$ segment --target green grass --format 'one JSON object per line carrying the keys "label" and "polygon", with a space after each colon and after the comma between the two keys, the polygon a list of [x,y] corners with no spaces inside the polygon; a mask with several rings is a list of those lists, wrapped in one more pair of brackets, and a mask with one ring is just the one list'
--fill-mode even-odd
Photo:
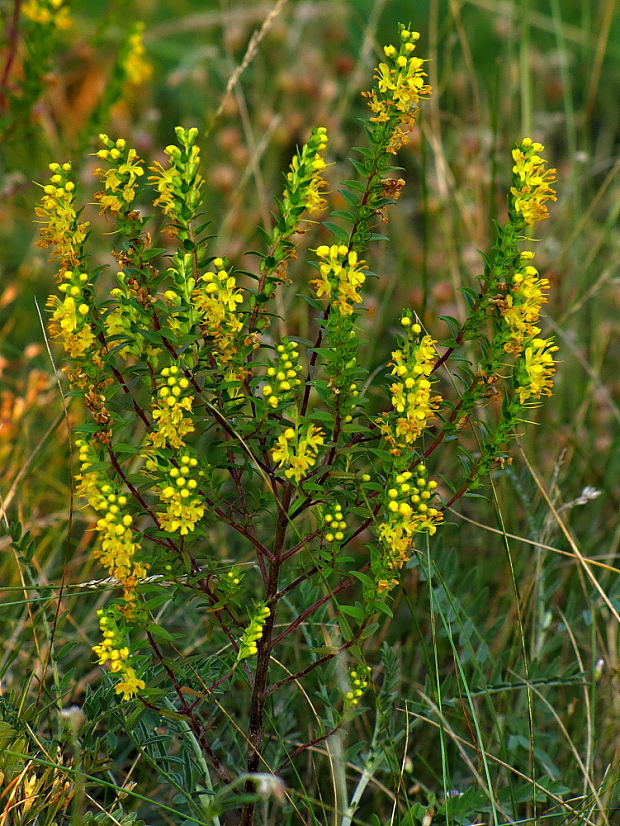
{"label": "green grass", "polygon": [[[241,268],[252,265],[241,253],[261,244],[255,227],[270,224],[269,209],[292,151],[316,123],[331,133],[331,182],[349,176],[346,148],[361,139],[359,88],[366,88],[375,58],[412,4],[435,92],[421,119],[417,136],[398,158],[408,184],[385,229],[391,241],[372,251],[371,267],[383,276],[368,299],[367,354],[370,364],[385,364],[401,305],[413,306],[439,338],[446,334],[438,315],[464,315],[458,286],[474,287],[507,181],[506,150],[525,133],[542,141],[558,175],[559,199],[541,233],[536,264],[553,285],[548,323],[562,349],[556,389],[514,451],[514,463],[495,475],[482,498],[465,498],[404,576],[390,619],[366,645],[380,704],[281,773],[288,789],[283,805],[271,796],[257,812],[260,824],[425,825],[509,824],[614,825],[620,813],[619,771],[620,453],[618,278],[620,20],[614,0],[529,2],[291,2],[284,5],[231,95],[223,100],[227,80],[243,61],[251,33],[262,25],[271,4],[107,3],[112,13],[107,29],[98,3],[84,4],[58,58],[59,86],[70,95],[76,70],[96,82],[98,68],[80,44],[100,35],[103,51],[111,56],[122,32],[123,12],[147,21],[147,50],[156,70],[147,91],[114,109],[104,129],[136,143],[147,156],[170,141],[176,123],[198,125],[211,172],[205,207],[223,246]],[[94,662],[90,648],[98,639],[96,611],[113,591],[90,556],[92,516],[72,500],[70,430],[80,416],[61,393],[61,354],[54,349],[52,365],[37,311],[52,288],[50,268],[34,241],[32,211],[48,162],[85,154],[51,91],[33,119],[1,149],[3,199],[0,238],[4,276],[0,304],[2,419],[0,438],[1,493],[6,507],[0,539],[0,748],[0,771],[8,772],[12,752],[25,752],[41,781],[39,821],[31,811],[23,823],[86,823],[86,811],[110,824],[135,811],[147,824],[183,824],[197,781],[209,786],[196,743],[178,721],[117,707],[110,680]],[[281,740],[272,753],[289,751],[311,735],[319,683],[310,683],[305,705],[270,707]],[[200,668],[200,651],[209,644],[197,605],[174,605],[173,626],[187,635],[186,655]],[[64,820],[55,818],[54,794],[66,777],[76,790]],[[335,617],[326,613],[306,642],[325,646],[335,631]],[[84,723],[74,732],[59,713],[74,704],[84,710]],[[223,532],[212,537],[228,557],[238,551]],[[10,539],[8,521],[29,532],[31,540]],[[0,779],[0,824],[9,793]],[[301,267],[290,267],[293,281],[308,277]],[[229,697],[232,721],[245,716]],[[346,808],[359,797],[359,806],[347,821]],[[587,486],[599,493],[579,500]],[[293,318],[303,336],[305,318]]]}

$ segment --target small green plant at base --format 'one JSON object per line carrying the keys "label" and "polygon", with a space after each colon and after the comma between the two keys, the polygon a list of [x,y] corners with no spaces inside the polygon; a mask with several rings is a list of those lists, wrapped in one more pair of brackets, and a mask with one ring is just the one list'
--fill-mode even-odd
{"label": "small green plant at base", "polygon": [[[96,513],[94,555],[122,590],[122,596],[99,613],[102,640],[93,649],[100,664],[109,668],[119,701],[133,702],[133,718],[146,709],[185,723],[217,785],[212,802],[193,801],[190,816],[239,808],[242,826],[253,823],[265,767],[284,768],[358,716],[373,693],[372,663],[365,662],[364,644],[387,614],[403,570],[416,564],[418,549],[441,528],[448,508],[509,460],[507,445],[523,428],[530,409],[551,393],[557,346],[538,327],[549,284],[532,265],[530,228],[546,217],[555,171],[546,168],[541,145],[526,137],[513,149],[507,216],[485,261],[478,292],[464,290],[469,313],[441,344],[423,327],[412,308],[405,308],[391,358],[378,378],[361,359],[366,284],[372,275],[364,257],[403,182],[393,177],[394,155],[406,142],[422,101],[431,94],[422,59],[415,55],[418,34],[401,25],[397,46],[387,45],[366,98],[372,114],[364,126],[368,142],[351,161],[357,177],[341,184],[346,208],[326,213],[327,130],[317,127],[292,160],[256,272],[239,272],[209,236],[200,214],[204,188],[197,129],[176,128],[176,143],[165,148],[168,163],[147,165],[124,139],[100,135],[97,205],[114,227],[116,273],[112,287],[104,268],[91,265],[95,241],[84,218],[70,162],[52,163],[37,213],[42,239],[58,266],[58,293],[50,297],[50,334],[65,346],[70,393],[88,414],[76,430],[79,467],[75,476],[78,494]],[[274,298],[288,287],[287,263],[297,255],[300,236],[313,229],[323,237],[308,253],[311,278],[297,287],[312,316],[315,336],[309,341],[275,315]],[[290,749],[278,740],[278,720],[269,711],[274,696],[311,692],[317,727],[311,738]],[[208,638],[200,666],[180,656],[184,643],[161,608],[180,602],[201,606]],[[166,224],[163,233],[173,251],[154,246],[140,206],[149,191]],[[345,659],[347,678],[317,683],[317,673],[332,674]],[[477,426],[480,409],[495,407],[496,421]],[[449,477],[434,472],[441,455],[444,467],[464,468]],[[288,658],[292,639],[302,639],[301,655]],[[453,399],[444,372],[463,388]],[[219,548],[214,536],[225,536],[226,554]],[[237,711],[226,712],[227,697]]]}

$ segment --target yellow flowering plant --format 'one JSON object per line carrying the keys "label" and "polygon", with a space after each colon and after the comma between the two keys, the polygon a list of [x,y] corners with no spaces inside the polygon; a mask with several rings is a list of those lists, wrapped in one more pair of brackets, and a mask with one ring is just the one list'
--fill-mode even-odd
{"label": "yellow flowering plant", "polygon": [[[542,146],[526,138],[514,150],[507,216],[486,259],[478,292],[465,291],[470,311],[441,345],[422,325],[413,308],[405,308],[384,369],[371,371],[360,359],[365,297],[372,276],[366,259],[382,219],[404,182],[393,178],[394,155],[407,140],[423,100],[431,94],[422,59],[415,55],[419,34],[401,25],[397,46],[387,45],[372,88],[364,94],[369,107],[368,141],[352,163],[357,177],[341,185],[345,209],[327,211],[328,133],[316,128],[293,157],[254,273],[240,272],[201,222],[201,202],[209,180],[202,172],[197,129],[176,128],[176,142],[165,148],[166,161],[148,164],[123,139],[100,135],[95,203],[115,228],[114,278],[95,265],[70,163],[52,163],[38,213],[42,240],[59,266],[59,293],[50,299],[50,332],[68,354],[67,380],[88,416],[76,429],[79,458],[77,493],[96,514],[94,554],[123,592],[99,617],[103,640],[93,645],[97,661],[109,670],[119,700],[184,720],[195,737],[219,788],[236,789],[241,764],[245,788],[238,801],[239,823],[250,826],[256,811],[255,782],[266,756],[283,770],[361,711],[373,684],[372,664],[365,663],[364,644],[385,614],[405,568],[415,565],[418,552],[441,527],[449,507],[508,459],[507,444],[523,427],[529,408],[551,393],[556,347],[539,326],[550,283],[533,267],[528,230],[546,216],[555,174],[541,158]],[[319,670],[328,674],[343,657],[351,661],[347,677],[315,696],[317,731],[290,753],[278,752],[277,721],[269,710],[275,698],[310,686]],[[287,264],[299,254],[301,236],[311,232],[307,283],[294,285],[310,310],[311,337],[303,337],[294,320],[279,318],[273,298],[288,287]],[[183,660],[181,635],[167,629],[165,604],[188,600],[204,607],[207,646],[200,664]],[[474,455],[467,451],[466,427],[493,398],[498,413]],[[224,691],[245,692],[246,718],[231,726],[219,699]],[[439,448],[463,453],[465,470],[449,477],[437,475]],[[466,388],[455,399],[447,378],[456,352]],[[153,246],[156,223],[143,209],[148,200],[160,212],[162,247]],[[462,349],[468,341],[479,355],[464,368]]]}

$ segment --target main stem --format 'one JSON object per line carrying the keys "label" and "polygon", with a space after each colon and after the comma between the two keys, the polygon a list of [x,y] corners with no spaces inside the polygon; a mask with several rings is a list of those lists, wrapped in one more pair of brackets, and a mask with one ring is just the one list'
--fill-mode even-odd
{"label": "main stem", "polygon": [[[288,512],[290,507],[293,490],[292,485],[288,484],[284,488],[281,500],[277,502],[278,510],[276,530],[265,597],[270,613],[265,622],[261,639],[257,642],[257,664],[251,700],[249,719],[247,773],[251,774],[256,773],[260,764],[264,740],[264,709],[267,696],[267,680],[272,648],[280,570],[289,517]],[[243,805],[239,826],[252,826],[256,803],[252,801]],[[246,791],[254,792],[252,780],[246,782]]]}

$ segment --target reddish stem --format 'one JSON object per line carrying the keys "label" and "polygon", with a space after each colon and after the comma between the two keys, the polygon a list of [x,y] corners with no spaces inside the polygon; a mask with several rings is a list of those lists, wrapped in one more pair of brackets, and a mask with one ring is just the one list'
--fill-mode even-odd
{"label": "reddish stem", "polygon": [[13,11],[10,29],[8,35],[8,44],[5,61],[0,81],[0,111],[4,110],[7,106],[8,101],[6,92],[8,87],[8,81],[13,63],[17,53],[19,20],[22,2],[22,0],[14,0],[13,5]]}

